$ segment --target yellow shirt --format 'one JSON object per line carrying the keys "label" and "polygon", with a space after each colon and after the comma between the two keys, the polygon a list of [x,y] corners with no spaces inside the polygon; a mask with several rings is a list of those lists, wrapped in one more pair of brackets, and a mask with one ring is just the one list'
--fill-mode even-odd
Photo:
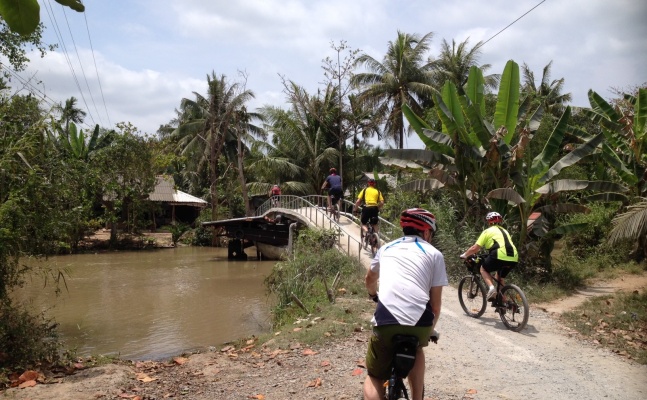
{"label": "yellow shirt", "polygon": [[500,260],[518,262],[518,253],[516,248],[513,243],[509,233],[504,229],[497,225],[493,225],[483,231],[477,240],[476,244],[483,248],[487,249],[495,258]]}
{"label": "yellow shirt", "polygon": [[[363,198],[366,206],[378,206],[379,203],[384,202],[384,199],[381,193],[378,189],[369,186],[360,192],[357,198],[359,200]],[[366,193],[364,197],[364,192]]]}

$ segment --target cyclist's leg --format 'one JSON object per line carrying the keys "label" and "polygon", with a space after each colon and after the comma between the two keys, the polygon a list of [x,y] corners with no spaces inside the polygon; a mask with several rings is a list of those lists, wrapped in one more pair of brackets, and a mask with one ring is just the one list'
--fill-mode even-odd
{"label": "cyclist's leg", "polygon": [[363,207],[361,213],[360,219],[362,234],[362,236],[366,236],[368,229],[367,225],[369,220],[368,209],[367,207]]}
{"label": "cyclist's leg", "polygon": [[371,224],[373,228],[374,232],[378,233],[378,227],[377,223],[379,222],[378,215],[379,217],[379,209],[376,207],[365,207],[366,211],[367,210],[366,214],[366,218],[367,222]]}
{"label": "cyclist's leg", "polygon": [[424,384],[425,362],[424,352],[422,347],[418,347],[416,354],[416,358],[415,363],[412,369],[407,377],[411,394],[410,400],[423,400]]}
{"label": "cyclist's leg", "polygon": [[488,255],[483,262],[480,269],[481,274],[488,287],[493,286],[494,280],[491,274],[498,270],[497,260]]}

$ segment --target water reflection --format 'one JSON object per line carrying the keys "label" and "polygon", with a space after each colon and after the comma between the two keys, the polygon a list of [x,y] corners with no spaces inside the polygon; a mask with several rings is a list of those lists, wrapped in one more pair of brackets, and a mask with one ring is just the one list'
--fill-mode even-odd
{"label": "water reflection", "polygon": [[69,348],[76,347],[80,355],[99,354],[117,354],[126,359],[159,359],[179,354],[186,350],[215,345],[262,332],[269,327],[269,304],[263,283],[274,263],[266,261],[227,261],[227,249],[182,247],[144,252],[124,252],[65,256],[50,258],[46,263],[69,270],[66,289],[57,299],[51,286],[43,287],[42,281],[35,280],[17,294],[22,301],[32,298],[37,309],[44,310],[55,304],[48,312],[60,325],[60,330]]}

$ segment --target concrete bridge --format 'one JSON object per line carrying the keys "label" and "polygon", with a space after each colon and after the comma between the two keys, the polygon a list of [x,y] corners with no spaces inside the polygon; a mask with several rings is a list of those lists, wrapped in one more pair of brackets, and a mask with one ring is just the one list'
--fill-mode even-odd
{"label": "concrete bridge", "polygon": [[[339,250],[357,258],[366,267],[370,262],[370,252],[361,248],[359,219],[351,213],[353,205],[350,201],[342,200],[340,206],[341,210],[339,224],[326,212],[326,196],[320,196],[314,195],[301,197],[297,196],[281,195],[274,204],[269,200],[262,204],[257,210],[255,216],[249,217],[207,222],[202,226],[224,227],[225,235],[230,238],[229,253],[230,258],[245,258],[244,247],[256,246],[258,258],[278,259],[281,252],[290,251],[291,240],[295,229],[302,227],[336,229],[339,233],[336,244]],[[380,235],[383,242],[400,234],[400,229],[380,217]]]}

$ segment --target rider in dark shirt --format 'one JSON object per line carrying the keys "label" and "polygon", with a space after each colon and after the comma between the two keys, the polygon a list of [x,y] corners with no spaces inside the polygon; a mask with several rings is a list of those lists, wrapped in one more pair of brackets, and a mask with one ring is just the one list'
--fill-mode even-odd
{"label": "rider in dark shirt", "polygon": [[332,208],[343,196],[342,180],[341,176],[337,175],[337,171],[334,167],[329,169],[330,175],[326,179],[322,185],[322,190],[328,188],[328,207],[332,212]]}

